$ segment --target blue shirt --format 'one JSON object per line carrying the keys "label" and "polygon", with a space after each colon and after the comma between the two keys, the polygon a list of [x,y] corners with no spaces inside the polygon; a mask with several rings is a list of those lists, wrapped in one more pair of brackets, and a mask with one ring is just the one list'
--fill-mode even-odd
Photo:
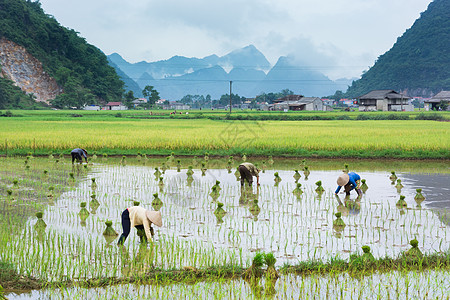
{"label": "blue shirt", "polygon": [[71,153],[75,153],[83,157],[87,158],[87,157],[84,151],[80,148],[75,148],[77,149],[73,149],[71,152]]}
{"label": "blue shirt", "polygon": [[[353,172],[350,172],[348,173],[349,177],[349,181],[350,182],[346,183],[351,185],[351,190],[355,189],[357,185],[356,182],[357,181],[361,179],[359,175]],[[340,190],[342,186],[338,186],[335,192],[336,195]]]}

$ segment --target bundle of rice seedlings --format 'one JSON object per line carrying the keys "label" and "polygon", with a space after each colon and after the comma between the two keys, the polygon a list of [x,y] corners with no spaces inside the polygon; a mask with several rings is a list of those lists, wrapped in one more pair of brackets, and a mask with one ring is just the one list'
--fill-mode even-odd
{"label": "bundle of rice seedlings", "polygon": [[407,207],[407,204],[405,200],[404,201],[405,197],[406,196],[400,195],[400,199],[397,201],[396,206],[399,207]]}
{"label": "bundle of rice seedlings", "polygon": [[333,228],[335,228],[337,230],[342,230],[344,229],[346,225],[344,221],[341,218],[341,212],[337,212],[336,214],[335,212],[336,220],[333,221]]}
{"label": "bundle of rice seedlings", "polygon": [[319,194],[321,194],[325,191],[323,187],[322,188],[322,183],[320,180],[315,183],[317,187],[316,187],[315,191]]}
{"label": "bundle of rice seedlings", "polygon": [[297,169],[293,171],[295,171],[295,172],[293,176],[293,178],[294,178],[296,182],[301,178],[301,175],[300,175],[298,170]]}
{"label": "bundle of rice seedlings", "polygon": [[416,188],[416,194],[414,198],[417,203],[419,204],[425,200],[425,198],[422,193],[422,189],[418,188],[417,190]]}
{"label": "bundle of rice seedlings", "polygon": [[118,234],[112,227],[112,221],[108,220],[105,222],[106,228],[103,233],[104,236],[114,236],[114,237],[118,235]]}
{"label": "bundle of rice seedlings", "polygon": [[267,266],[266,272],[265,275],[267,279],[275,279],[279,278],[278,272],[276,271],[275,267],[276,259],[273,254],[274,253],[267,253],[265,254],[264,255],[264,261]]}
{"label": "bundle of rice seedlings", "polygon": [[391,171],[391,174],[389,178],[392,182],[393,181],[397,180],[397,175],[396,177],[395,171]]}
{"label": "bundle of rice seedlings", "polygon": [[243,276],[244,280],[250,281],[254,283],[263,275],[264,271],[261,267],[264,265],[264,255],[261,253],[256,253],[256,254],[252,261],[252,265],[244,272]]}

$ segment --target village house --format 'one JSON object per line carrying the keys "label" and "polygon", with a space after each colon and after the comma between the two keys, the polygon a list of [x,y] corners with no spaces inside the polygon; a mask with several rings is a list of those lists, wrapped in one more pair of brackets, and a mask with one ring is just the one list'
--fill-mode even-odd
{"label": "village house", "polygon": [[145,98],[138,98],[132,101],[133,107],[137,108],[135,107],[146,104],[149,101]]}
{"label": "village house", "polygon": [[191,108],[191,106],[186,104],[180,103],[178,103],[174,101],[165,101],[163,105],[163,109],[168,110],[190,110]]}
{"label": "village house", "polygon": [[104,110],[127,110],[128,108],[121,102],[110,102],[106,104],[104,108],[106,109]]}
{"label": "village house", "polygon": [[413,111],[413,106],[408,103],[410,98],[393,90],[374,90],[366,94],[357,98],[359,101],[359,111]]}
{"label": "village house", "polygon": [[439,110],[439,105],[442,101],[447,103],[447,110],[450,110],[450,91],[441,91],[433,97],[424,101],[424,106],[425,110],[429,111],[430,110]]}
{"label": "village house", "polygon": [[327,109],[323,104],[322,100],[317,97],[305,97],[301,95],[289,95],[284,97],[276,99],[273,104],[269,108],[270,110],[293,111],[322,111]]}

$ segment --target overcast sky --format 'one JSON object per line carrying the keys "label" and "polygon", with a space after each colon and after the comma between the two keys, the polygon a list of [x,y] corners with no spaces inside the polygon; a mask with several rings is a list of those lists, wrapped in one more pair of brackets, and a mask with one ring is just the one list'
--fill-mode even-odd
{"label": "overcast sky", "polygon": [[377,57],[391,48],[395,42],[414,22],[427,7],[432,0],[169,0],[40,0],[42,7],[46,13],[55,17],[61,25],[73,29],[108,55],[117,52],[129,62],[152,61],[167,59],[175,55],[200,58],[213,54],[224,55],[236,49],[252,44],[262,52],[273,65],[280,56],[293,55],[301,66],[316,69],[323,72],[332,79],[343,77],[359,77],[362,71],[372,66]]}

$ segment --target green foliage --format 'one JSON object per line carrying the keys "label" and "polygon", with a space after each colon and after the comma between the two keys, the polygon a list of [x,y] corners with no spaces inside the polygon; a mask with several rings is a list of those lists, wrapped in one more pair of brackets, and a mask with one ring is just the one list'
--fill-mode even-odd
{"label": "green foliage", "polygon": [[[89,44],[73,30],[60,25],[54,17],[45,14],[39,1],[11,0],[0,0],[0,36],[16,43],[26,48],[28,52],[42,63],[45,71],[55,78],[58,83],[63,89],[65,93],[55,98],[54,105],[58,107],[80,107],[84,103],[106,102],[121,99],[123,91],[123,83],[119,78],[114,69],[108,65],[106,55],[94,46]],[[26,100],[24,94],[12,87],[10,83],[0,78],[0,105],[17,107],[24,106],[29,106],[32,102]]]}
{"label": "green foliage", "polygon": [[416,90],[424,90],[435,93],[450,89],[450,70],[448,66],[450,62],[450,54],[448,47],[450,40],[450,20],[448,16],[450,12],[450,2],[446,0],[435,0],[429,4],[428,8],[414,24],[401,36],[390,50],[378,58],[373,67],[362,75],[361,79],[354,82],[345,95],[349,97],[356,97],[375,89]]}
{"label": "green foliage", "polygon": [[156,91],[153,86],[145,86],[144,90],[142,92],[144,96],[144,97],[148,98],[148,106],[150,107],[153,105],[160,99],[159,92]]}

